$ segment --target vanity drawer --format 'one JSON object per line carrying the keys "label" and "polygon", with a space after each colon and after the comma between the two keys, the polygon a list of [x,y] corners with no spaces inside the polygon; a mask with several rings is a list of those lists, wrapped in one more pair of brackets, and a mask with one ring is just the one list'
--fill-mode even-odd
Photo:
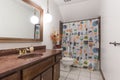
{"label": "vanity drawer", "polygon": [[49,67],[54,64],[54,57],[49,57],[51,58],[46,59],[43,61],[41,61],[41,62],[30,67],[23,70],[23,80],[31,80],[36,76],[38,75],[43,71]]}
{"label": "vanity drawer", "polygon": [[62,59],[62,54],[58,54],[57,56],[56,54],[56,62],[61,60],[59,59]]}

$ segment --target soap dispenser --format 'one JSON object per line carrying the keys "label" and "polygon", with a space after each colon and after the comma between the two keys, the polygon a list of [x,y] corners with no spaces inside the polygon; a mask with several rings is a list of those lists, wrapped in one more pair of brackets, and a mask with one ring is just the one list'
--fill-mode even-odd
{"label": "soap dispenser", "polygon": [[32,45],[29,49],[31,53],[34,51],[34,47]]}

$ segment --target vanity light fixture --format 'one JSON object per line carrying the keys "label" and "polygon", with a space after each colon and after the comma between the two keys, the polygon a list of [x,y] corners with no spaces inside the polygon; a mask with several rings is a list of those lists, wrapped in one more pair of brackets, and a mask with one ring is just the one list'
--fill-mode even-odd
{"label": "vanity light fixture", "polygon": [[45,23],[48,23],[52,21],[52,16],[49,12],[49,0],[47,0],[47,12],[44,16],[44,19]]}
{"label": "vanity light fixture", "polygon": [[36,10],[34,8],[34,14],[30,19],[31,23],[34,24],[38,24],[39,23],[39,19],[36,15]]}

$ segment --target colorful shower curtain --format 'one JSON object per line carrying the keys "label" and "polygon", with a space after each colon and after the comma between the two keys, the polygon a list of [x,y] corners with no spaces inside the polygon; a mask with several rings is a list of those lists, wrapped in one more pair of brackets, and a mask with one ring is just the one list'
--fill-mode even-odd
{"label": "colorful shower curtain", "polygon": [[81,20],[83,21],[72,22],[64,23],[63,26],[62,43],[63,52],[63,56],[66,56],[74,58],[74,66],[84,67],[94,69],[98,69],[99,53],[99,19],[91,19],[89,20]]}

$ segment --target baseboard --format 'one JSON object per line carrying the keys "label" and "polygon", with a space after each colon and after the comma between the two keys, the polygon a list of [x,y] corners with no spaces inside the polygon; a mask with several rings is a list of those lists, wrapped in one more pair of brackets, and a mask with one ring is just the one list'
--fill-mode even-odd
{"label": "baseboard", "polygon": [[102,76],[103,80],[105,80],[105,77],[103,73],[102,69],[100,69],[100,72]]}

